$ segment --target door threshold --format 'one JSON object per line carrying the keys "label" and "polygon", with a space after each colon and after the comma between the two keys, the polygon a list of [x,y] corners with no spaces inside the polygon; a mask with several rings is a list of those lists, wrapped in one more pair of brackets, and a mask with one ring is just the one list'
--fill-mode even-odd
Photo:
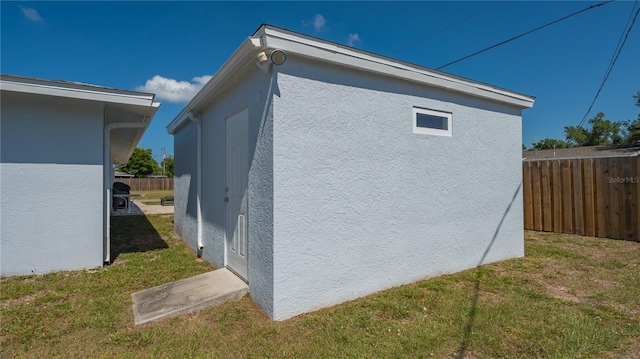
{"label": "door threshold", "polygon": [[225,266],[225,268],[232,272],[234,274],[243,281],[248,284],[248,280],[243,277],[230,267],[229,266]]}

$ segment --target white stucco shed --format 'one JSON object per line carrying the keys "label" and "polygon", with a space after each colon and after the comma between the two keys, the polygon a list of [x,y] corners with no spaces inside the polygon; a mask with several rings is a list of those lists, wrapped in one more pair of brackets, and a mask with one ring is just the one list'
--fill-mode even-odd
{"label": "white stucco shed", "polygon": [[109,242],[110,238],[111,188],[113,181],[113,163],[126,163],[156,112],[159,104],[153,101],[155,95],[70,82],[45,80],[5,75],[0,75],[0,99],[1,103],[0,142],[0,276],[48,273],[54,271],[96,267],[110,261]]}
{"label": "white stucco shed", "polygon": [[534,105],[533,97],[263,24],[251,37],[244,41],[206,85],[167,127],[175,142],[175,229],[178,234],[207,261],[218,267],[227,266],[248,282],[252,299],[276,321],[396,286],[497,261],[524,255],[521,174],[521,111]]}

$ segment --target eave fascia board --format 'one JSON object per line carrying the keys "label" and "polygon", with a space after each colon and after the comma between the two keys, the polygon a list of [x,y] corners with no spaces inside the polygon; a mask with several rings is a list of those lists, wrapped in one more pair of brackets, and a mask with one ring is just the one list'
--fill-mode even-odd
{"label": "eave fascia board", "polygon": [[137,93],[80,84],[64,83],[60,82],[3,76],[0,80],[0,89],[3,91],[8,91],[31,94],[61,97],[75,99],[139,106],[149,107],[154,100],[155,94]]}
{"label": "eave fascia board", "polygon": [[184,112],[184,110],[179,113],[179,115],[174,118],[169,124],[166,128],[168,134],[173,135],[186,123],[188,122],[189,118],[188,112]]}
{"label": "eave fascia board", "polygon": [[166,126],[168,134],[174,134],[189,118],[188,114],[191,112],[196,113],[202,109],[203,105],[211,101],[217,94],[221,87],[246,65],[248,61],[252,60],[254,55],[264,48],[263,43],[261,38],[253,36],[246,39],[234,52],[231,56],[196,95],[190,101],[172,121]]}
{"label": "eave fascia board", "polygon": [[126,160],[123,158],[117,160],[124,163],[130,158],[137,145],[148,128],[156,114],[161,103],[159,102],[152,102],[148,108],[145,116],[140,117],[140,122],[146,124],[146,126],[137,128],[136,134],[130,145],[126,156]]}
{"label": "eave fascia board", "polygon": [[137,135],[133,142],[134,142],[132,147],[130,150],[129,158],[130,157],[142,137],[150,125],[158,110],[160,106],[160,102],[153,102],[149,108],[146,115],[142,118],[142,122],[146,123],[146,126],[138,129]]}
{"label": "eave fascia board", "polygon": [[467,79],[432,70],[426,68],[362,51],[348,47],[324,41],[272,27],[264,24],[255,34],[261,37],[263,46],[269,48],[278,48],[297,55],[360,70],[367,71],[440,88],[505,103],[523,108],[531,108],[536,97],[526,95]]}
{"label": "eave fascia board", "polygon": [[169,134],[173,134],[189,120],[189,112],[197,113],[202,109],[203,105],[211,101],[222,87],[229,80],[252,59],[255,54],[266,49],[281,49],[296,55],[360,70],[398,78],[403,80],[445,89],[455,92],[504,103],[524,109],[533,107],[535,97],[522,94],[497,87],[437,71],[344,46],[320,40],[267,25],[262,25],[253,35],[245,40],[207,83],[166,127]]}

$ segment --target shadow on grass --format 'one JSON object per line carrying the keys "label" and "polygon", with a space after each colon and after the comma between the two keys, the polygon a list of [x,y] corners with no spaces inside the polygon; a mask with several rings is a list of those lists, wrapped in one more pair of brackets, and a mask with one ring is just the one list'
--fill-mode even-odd
{"label": "shadow on grass", "polygon": [[471,309],[469,310],[467,322],[464,331],[464,335],[458,352],[455,359],[462,359],[466,357],[467,352],[477,313],[477,307],[479,296],[482,268],[480,268],[494,243],[507,215],[516,199],[518,193],[522,186],[521,182],[515,191],[511,201],[505,210],[492,238],[484,252],[476,268],[473,297],[472,298]]}
{"label": "shadow on grass", "polygon": [[114,263],[119,254],[124,253],[133,253],[168,248],[167,243],[163,240],[161,236],[149,221],[146,216],[121,216],[121,217],[111,217],[111,263]]}

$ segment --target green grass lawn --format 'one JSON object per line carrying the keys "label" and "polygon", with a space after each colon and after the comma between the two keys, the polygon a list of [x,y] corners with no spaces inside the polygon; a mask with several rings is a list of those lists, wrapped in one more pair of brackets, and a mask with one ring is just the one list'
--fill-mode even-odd
{"label": "green grass lawn", "polygon": [[305,358],[312,357],[335,358],[626,358],[640,358],[640,243],[526,231],[526,257],[494,264],[452,275],[444,276],[389,290],[282,322],[272,322],[247,296],[240,301],[179,317],[134,327],[130,294],[135,291],[212,270],[172,234],[172,219],[169,215],[144,217],[122,217],[114,219],[114,262],[108,268],[1,279],[1,310],[0,357],[123,358],[157,357],[166,358]]}

